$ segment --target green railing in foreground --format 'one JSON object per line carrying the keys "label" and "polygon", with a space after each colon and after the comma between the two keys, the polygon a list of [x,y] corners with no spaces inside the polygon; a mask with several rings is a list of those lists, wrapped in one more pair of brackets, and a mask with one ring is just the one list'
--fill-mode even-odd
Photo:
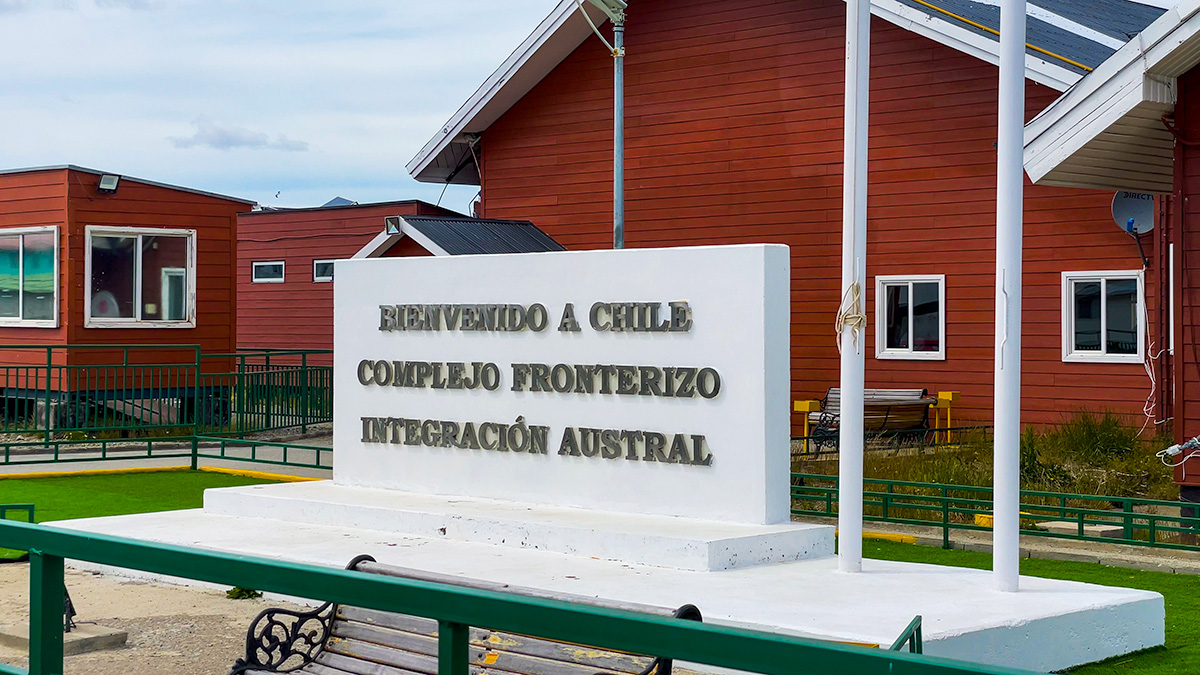
{"label": "green railing in foreground", "polygon": [[0,672],[9,675],[61,675],[63,668],[63,634],[64,558],[189,579],[425,617],[439,621],[438,675],[468,675],[468,627],[475,626],[616,650],[655,655],[738,670],[775,675],[792,675],[801,670],[812,674],[910,675],[1015,675],[1028,672],[914,654],[849,645],[557,601],[280,561],[73,532],[42,526],[0,521],[0,546],[30,551],[30,667],[28,671],[0,664]]}
{"label": "green railing in foreground", "polygon": [[[1184,550],[1200,551],[1195,538],[1200,531],[1200,517],[1182,515],[1182,509],[1199,507],[1188,502],[1021,490],[1021,534],[1106,543],[1117,543]],[[864,484],[864,520],[868,521],[941,527],[944,548],[950,548],[950,530],[990,531],[991,527],[976,523],[975,515],[992,515],[992,488],[892,480],[865,479]],[[822,474],[792,473],[792,514],[831,517],[837,515],[838,477]],[[1121,527],[1121,537],[1088,534],[1088,526]],[[1075,531],[1048,531],[1039,524],[1053,521],[1071,523]],[[1150,513],[1150,509],[1180,513]]]}

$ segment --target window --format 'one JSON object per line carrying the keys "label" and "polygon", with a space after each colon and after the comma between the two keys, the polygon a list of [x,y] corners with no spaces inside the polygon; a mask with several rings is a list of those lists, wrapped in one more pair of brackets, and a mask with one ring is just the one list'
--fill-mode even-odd
{"label": "window", "polygon": [[1063,272],[1063,360],[1070,362],[1140,363],[1144,358],[1145,315],[1144,310],[1144,279],[1141,271],[1108,271],[1104,272]]}
{"label": "window", "polygon": [[153,228],[116,228],[87,226],[85,326],[90,327],[169,327],[188,328],[195,326],[195,231]]}
{"label": "window", "polygon": [[284,283],[284,261],[271,261],[269,262],[252,262],[252,283]]}
{"label": "window", "polygon": [[876,358],[887,359],[945,360],[945,275],[917,275],[913,276],[876,276]]}
{"label": "window", "polygon": [[57,251],[58,227],[38,227],[34,228],[17,228],[0,230],[0,325],[31,327],[57,327],[58,302],[57,297],[58,277],[57,272],[58,256]]}
{"label": "window", "polygon": [[313,282],[332,282],[334,273],[334,261],[330,260],[313,260]]}

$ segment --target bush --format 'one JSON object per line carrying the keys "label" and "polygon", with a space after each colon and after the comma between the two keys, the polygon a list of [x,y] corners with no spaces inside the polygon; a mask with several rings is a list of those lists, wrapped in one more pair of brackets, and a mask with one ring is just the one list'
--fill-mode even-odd
{"label": "bush", "polygon": [[[1021,440],[1021,482],[1024,489],[1099,495],[1178,499],[1178,490],[1172,481],[1172,472],[1155,457],[1155,452],[1171,443],[1169,436],[1139,437],[1139,430],[1112,413],[1079,411],[1056,426],[1025,428]],[[868,452],[863,463],[866,478],[974,486],[991,486],[993,478],[993,444],[989,433],[979,430],[960,432],[952,446],[907,453]],[[837,474],[837,458],[802,460],[796,470],[812,473]]]}

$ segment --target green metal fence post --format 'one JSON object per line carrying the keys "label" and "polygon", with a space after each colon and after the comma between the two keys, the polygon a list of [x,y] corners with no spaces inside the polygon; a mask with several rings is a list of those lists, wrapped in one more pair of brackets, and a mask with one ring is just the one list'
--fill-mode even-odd
{"label": "green metal fence post", "polygon": [[468,626],[454,622],[439,620],[438,625],[438,675],[468,675],[469,669],[469,659]]}
{"label": "green metal fence post", "polygon": [[30,613],[29,636],[29,675],[63,675],[64,612],[65,588],[64,581],[64,560],[61,556],[48,555],[37,549],[30,551]]}
{"label": "green metal fence post", "polygon": [[1127,541],[1133,540],[1133,531],[1132,520],[1133,506],[1132,501],[1127,498],[1123,500],[1123,509],[1124,513],[1123,520],[1123,538]]}
{"label": "green metal fence post", "polygon": [[51,438],[51,381],[53,362],[53,347],[46,347],[46,370],[45,383],[44,406],[45,434],[44,435],[45,444],[48,448]]}
{"label": "green metal fence post", "polygon": [[941,487],[942,499],[942,520],[943,538],[942,549],[950,549],[950,539],[949,534],[950,530],[949,523],[949,510],[948,493],[947,488]]}
{"label": "green metal fence post", "polygon": [[200,383],[202,364],[201,348],[197,346],[195,352],[195,356],[193,392],[193,400],[190,467],[193,471],[198,470],[198,454],[199,436],[201,432],[200,425],[201,406],[200,401]]}
{"label": "green metal fence post", "polygon": [[303,380],[302,387],[301,410],[301,433],[306,435],[307,431],[309,404],[309,373],[307,365],[307,353],[301,354],[301,373]]}

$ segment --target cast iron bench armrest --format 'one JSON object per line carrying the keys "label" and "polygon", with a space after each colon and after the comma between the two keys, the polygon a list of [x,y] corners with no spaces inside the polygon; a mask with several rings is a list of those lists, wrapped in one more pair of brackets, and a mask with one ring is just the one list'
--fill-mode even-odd
{"label": "cast iron bench armrest", "polygon": [[331,633],[333,618],[337,612],[334,603],[326,603],[311,611],[301,612],[279,608],[270,608],[260,612],[251,623],[246,638],[246,654],[234,663],[230,675],[259,672],[282,673],[294,672],[312,663],[323,648]]}

